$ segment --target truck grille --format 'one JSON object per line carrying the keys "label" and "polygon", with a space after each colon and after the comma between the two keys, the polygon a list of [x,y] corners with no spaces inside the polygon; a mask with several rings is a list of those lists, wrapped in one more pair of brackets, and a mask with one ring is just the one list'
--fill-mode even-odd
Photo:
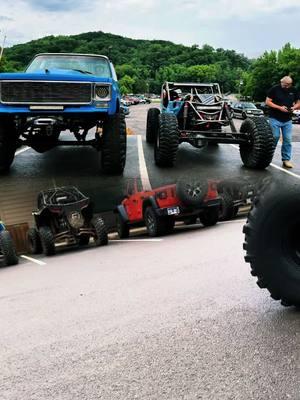
{"label": "truck grille", "polygon": [[68,82],[46,81],[1,81],[1,102],[9,104],[69,104],[88,104],[92,101],[91,94],[92,92],[91,83],[85,82]]}

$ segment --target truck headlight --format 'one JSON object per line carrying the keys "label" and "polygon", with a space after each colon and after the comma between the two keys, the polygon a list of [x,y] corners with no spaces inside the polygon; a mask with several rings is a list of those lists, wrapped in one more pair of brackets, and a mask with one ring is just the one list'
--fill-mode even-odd
{"label": "truck headlight", "polygon": [[110,88],[112,88],[108,85],[95,85],[95,100],[101,101],[102,100],[110,100],[111,95],[110,91],[111,92]]}

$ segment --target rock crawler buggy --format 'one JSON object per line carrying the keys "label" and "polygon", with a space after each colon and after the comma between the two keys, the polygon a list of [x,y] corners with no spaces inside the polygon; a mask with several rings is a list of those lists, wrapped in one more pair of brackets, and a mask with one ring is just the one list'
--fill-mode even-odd
{"label": "rock crawler buggy", "polygon": [[[45,152],[57,146],[87,145],[94,147],[100,153],[99,160],[103,170],[107,173],[118,174],[122,173],[125,166],[126,156],[126,130],[125,117],[121,107],[121,98],[114,67],[107,57],[93,54],[80,54],[48,53],[36,55],[24,73],[0,73],[0,172],[8,171],[14,159],[16,148],[22,145],[26,145],[41,153]],[[94,138],[87,138],[88,132],[94,127]],[[63,131],[68,131],[61,141],[60,136]],[[74,134],[74,140],[67,139],[70,134]]]}
{"label": "rock crawler buggy", "polygon": [[32,254],[44,253],[46,255],[54,255],[56,250],[54,245],[60,243],[70,245],[78,244],[79,246],[88,245],[91,237],[94,238],[96,246],[106,245],[108,241],[107,231],[102,217],[93,217],[93,208],[89,198],[85,196],[75,187],[59,187],[39,192],[37,200],[38,210],[33,212],[36,226],[28,230],[28,241],[29,249]]}
{"label": "rock crawler buggy", "polygon": [[262,117],[247,118],[242,124],[239,133],[235,127],[229,105],[223,98],[218,83],[183,83],[165,82],[162,87],[161,98],[161,110],[154,108],[149,108],[147,118],[146,137],[147,143],[154,143],[154,157],[156,165],[163,167],[170,167],[174,165],[178,148],[181,143],[186,142],[197,148],[201,148],[209,144],[226,143],[239,144],[241,159],[247,168],[264,169],[271,163],[274,152],[274,141],[271,129],[266,119]]}

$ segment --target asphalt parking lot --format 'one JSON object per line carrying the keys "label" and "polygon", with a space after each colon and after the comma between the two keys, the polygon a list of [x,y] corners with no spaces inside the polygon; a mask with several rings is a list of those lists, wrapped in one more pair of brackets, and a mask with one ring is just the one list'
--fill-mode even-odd
{"label": "asphalt parking lot", "polygon": [[[221,145],[198,150],[188,144],[184,144],[179,147],[177,161],[174,168],[158,168],[154,163],[152,146],[148,145],[145,140],[146,116],[149,105],[137,105],[130,108],[130,116],[126,119],[130,134],[128,138],[127,163],[123,176],[108,176],[99,171],[99,159],[98,154],[93,148],[85,147],[58,147],[41,155],[28,147],[19,149],[9,175],[1,176],[1,184],[0,203],[5,201],[5,187],[11,187],[13,181],[16,192],[27,189],[27,197],[34,198],[37,191],[48,187],[72,184],[91,197],[95,204],[96,212],[110,211],[127,193],[129,184],[136,181],[140,189],[154,188],[166,184],[173,183],[182,175],[199,175],[206,178],[221,179],[233,178],[238,180],[242,178],[254,181],[267,177],[286,180],[292,177],[299,179],[300,173],[300,125],[294,125],[294,157],[295,167],[291,172],[281,169],[279,149],[277,149],[272,165],[264,171],[251,171],[243,167],[240,159],[238,146],[232,145]],[[71,136],[66,132],[62,135],[66,139]],[[237,128],[241,124],[241,120],[236,120]]]}

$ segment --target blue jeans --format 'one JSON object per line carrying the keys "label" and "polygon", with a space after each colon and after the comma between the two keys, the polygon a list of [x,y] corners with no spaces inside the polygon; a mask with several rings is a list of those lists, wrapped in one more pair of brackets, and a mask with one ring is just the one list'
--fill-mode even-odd
{"label": "blue jeans", "polygon": [[275,140],[276,146],[280,137],[280,133],[282,133],[283,142],[282,144],[281,151],[282,161],[288,161],[291,159],[292,151],[292,121],[283,122],[276,120],[278,119],[270,118],[269,121]]}

